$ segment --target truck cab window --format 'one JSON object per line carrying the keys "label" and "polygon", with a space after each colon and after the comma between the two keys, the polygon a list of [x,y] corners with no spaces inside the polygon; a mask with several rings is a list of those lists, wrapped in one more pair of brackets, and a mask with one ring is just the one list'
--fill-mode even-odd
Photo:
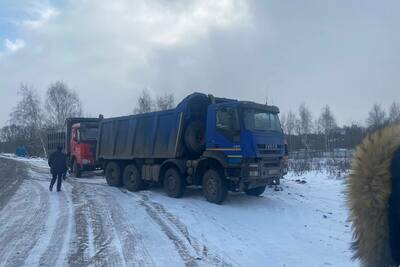
{"label": "truck cab window", "polygon": [[81,136],[82,140],[88,141],[93,140],[97,140],[98,132],[98,128],[86,128],[81,130]]}
{"label": "truck cab window", "polygon": [[282,132],[282,131],[278,115],[275,113],[273,113],[262,110],[247,108],[243,110],[243,118],[245,126],[246,129],[252,131],[271,131]]}

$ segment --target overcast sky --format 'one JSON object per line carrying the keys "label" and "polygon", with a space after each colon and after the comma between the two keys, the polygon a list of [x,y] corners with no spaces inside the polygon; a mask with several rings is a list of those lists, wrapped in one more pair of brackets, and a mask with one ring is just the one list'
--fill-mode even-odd
{"label": "overcast sky", "polygon": [[116,0],[112,1],[88,0],[55,1],[47,0],[0,0],[0,126],[4,125],[12,108],[16,103],[19,83],[26,83],[35,87],[43,98],[47,88],[52,81],[62,80],[77,91],[83,102],[85,111],[95,116],[100,113],[108,117],[128,114],[135,108],[137,94],[144,88],[148,88],[154,95],[172,91],[178,101],[193,91],[211,93],[219,96],[264,102],[267,95],[270,103],[278,105],[282,112],[297,111],[299,105],[304,102],[309,106],[314,116],[318,116],[323,105],[329,104],[336,116],[339,123],[364,122],[370,108],[375,102],[387,107],[394,101],[400,101],[400,1],[330,1],[198,0],[194,1],[166,0],[151,1],[131,0]]}

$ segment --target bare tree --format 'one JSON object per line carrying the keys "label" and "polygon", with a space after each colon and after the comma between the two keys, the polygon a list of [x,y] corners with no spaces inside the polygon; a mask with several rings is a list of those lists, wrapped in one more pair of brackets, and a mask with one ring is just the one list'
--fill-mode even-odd
{"label": "bare tree", "polygon": [[58,130],[62,130],[66,119],[70,117],[77,117],[82,116],[83,112],[82,109],[82,105],[77,93],[70,89],[68,87],[64,82],[58,81],[52,84],[51,84],[47,91],[47,96],[45,106],[47,113],[47,122],[50,127]]}
{"label": "bare tree", "polygon": [[386,119],[386,114],[383,108],[378,104],[374,104],[374,105],[370,112],[366,121],[367,126],[370,131],[374,131],[381,128],[385,126],[387,122]]}
{"label": "bare tree", "polygon": [[312,126],[313,122],[311,113],[304,103],[300,105],[299,110],[298,130],[300,135],[302,135],[303,142],[307,150],[309,147],[309,142],[308,137],[311,132],[313,127]]}
{"label": "bare tree", "polygon": [[286,117],[287,117],[286,113],[283,113],[279,115],[280,123],[284,133],[286,134],[287,133],[286,128]]}
{"label": "bare tree", "polygon": [[153,110],[154,103],[147,89],[143,89],[140,96],[137,99],[137,106],[132,113],[137,114],[143,113],[150,112]]}
{"label": "bare tree", "polygon": [[[21,100],[17,104],[10,115],[10,120],[11,124],[22,127],[28,129],[31,136],[29,137],[30,141],[30,146],[35,150],[36,150],[36,143],[40,140],[41,148],[45,156],[47,156],[43,136],[43,112],[42,112],[40,99],[38,95],[34,89],[22,83],[19,90],[19,94],[21,95]],[[32,151],[35,153],[40,153],[38,151]]]}
{"label": "bare tree", "polygon": [[328,139],[329,135],[333,129],[334,130],[337,127],[336,120],[333,115],[328,105],[326,105],[322,110],[322,111],[317,123],[322,131],[324,135],[325,139],[325,151],[328,151]]}
{"label": "bare tree", "polygon": [[295,131],[296,127],[296,120],[297,122],[296,114],[291,111],[290,110],[287,114],[286,119],[286,133],[289,135],[293,135]]}
{"label": "bare tree", "polygon": [[289,111],[289,112],[282,115],[281,117],[281,121],[282,127],[286,136],[289,147],[292,147],[293,143],[293,135],[295,132],[296,127],[296,123],[297,119],[295,114],[291,111]]}
{"label": "bare tree", "polygon": [[391,124],[400,123],[400,104],[397,102],[393,102],[390,107],[389,110],[389,123]]}
{"label": "bare tree", "polygon": [[166,110],[171,109],[175,106],[175,102],[174,95],[173,93],[167,94],[169,93],[165,93],[165,94],[161,96],[157,96],[156,100],[156,104],[157,110]]}

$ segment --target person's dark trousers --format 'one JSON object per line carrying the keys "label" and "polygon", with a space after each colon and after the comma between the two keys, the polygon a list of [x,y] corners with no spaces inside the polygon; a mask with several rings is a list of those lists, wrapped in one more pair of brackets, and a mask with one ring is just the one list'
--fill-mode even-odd
{"label": "person's dark trousers", "polygon": [[61,187],[62,183],[63,173],[53,173],[52,175],[52,179],[50,185],[50,191],[52,191],[52,189],[57,179],[57,191],[61,191]]}

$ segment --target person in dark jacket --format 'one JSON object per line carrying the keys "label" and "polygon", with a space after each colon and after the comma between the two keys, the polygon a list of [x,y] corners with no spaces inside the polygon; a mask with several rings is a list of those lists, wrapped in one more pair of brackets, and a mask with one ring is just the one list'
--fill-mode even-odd
{"label": "person in dark jacket", "polygon": [[50,155],[48,162],[48,164],[50,167],[50,171],[52,175],[52,178],[49,189],[51,191],[57,179],[57,192],[61,191],[62,180],[67,170],[67,164],[66,166],[67,159],[66,155],[62,152],[62,147],[58,146],[56,151]]}
{"label": "person in dark jacket", "polygon": [[400,266],[400,124],[385,128],[367,136],[362,143],[357,149],[353,157],[351,171],[347,181],[347,199],[350,210],[350,220],[353,225],[353,231],[354,241],[352,245],[353,255],[355,259],[359,259],[362,266],[369,267],[381,267]]}

